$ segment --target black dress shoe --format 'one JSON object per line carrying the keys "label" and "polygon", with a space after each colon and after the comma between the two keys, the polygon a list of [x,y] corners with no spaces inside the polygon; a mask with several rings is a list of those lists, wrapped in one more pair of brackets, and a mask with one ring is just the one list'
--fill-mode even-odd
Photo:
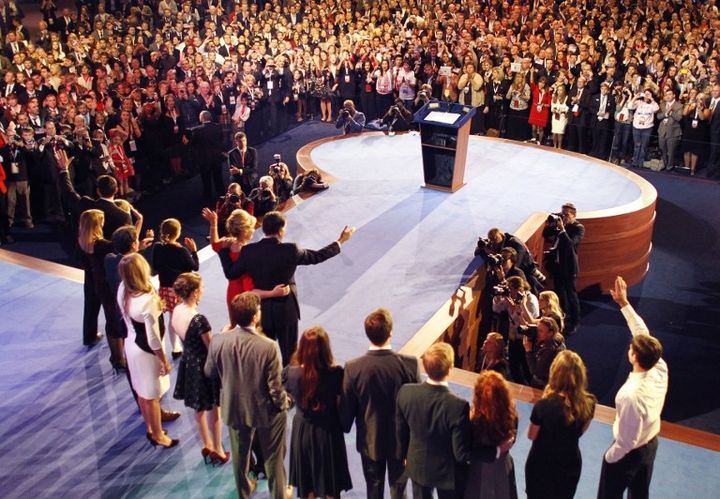
{"label": "black dress shoe", "polygon": [[174,411],[170,411],[162,409],[161,412],[161,421],[164,422],[170,422],[175,420],[179,418],[181,414],[178,412]]}
{"label": "black dress shoe", "polygon": [[88,343],[84,343],[85,347],[91,348],[97,345],[102,339],[104,335],[102,333],[98,333],[92,342]]}

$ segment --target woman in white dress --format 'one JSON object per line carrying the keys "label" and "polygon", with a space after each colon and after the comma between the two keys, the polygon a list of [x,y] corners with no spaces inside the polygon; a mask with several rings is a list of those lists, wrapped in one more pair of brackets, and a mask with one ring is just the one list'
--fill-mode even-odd
{"label": "woman in white dress", "polygon": [[127,327],[128,335],[125,345],[125,353],[133,387],[138,395],[138,403],[147,427],[147,438],[153,446],[168,448],[176,446],[180,440],[169,438],[162,429],[160,399],[170,387],[169,373],[172,368],[163,349],[162,335],[164,330],[161,323],[162,305],[160,298],[150,282],[150,267],[144,257],[134,252],[122,258],[118,268],[122,281],[118,290],[117,300]]}
{"label": "woman in white dress", "polygon": [[567,90],[564,84],[557,85],[557,87],[553,95],[551,106],[551,126],[553,147],[561,150],[562,146],[563,138],[568,119],[567,115],[569,108],[567,104]]}

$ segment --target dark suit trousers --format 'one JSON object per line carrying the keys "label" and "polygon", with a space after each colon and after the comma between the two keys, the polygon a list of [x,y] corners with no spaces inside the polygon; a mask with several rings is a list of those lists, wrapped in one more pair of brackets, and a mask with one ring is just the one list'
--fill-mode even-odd
{"label": "dark suit trousers", "polygon": [[251,449],[253,437],[257,437],[265,459],[265,471],[269,483],[270,497],[274,499],[285,499],[285,494],[287,483],[284,465],[284,460],[286,452],[286,438],[287,416],[286,411],[281,411],[273,419],[270,427],[254,428],[242,425],[236,428],[229,427],[231,446],[233,470],[238,494],[241,499],[248,499],[251,493],[251,489],[248,475]]}
{"label": "dark suit trousers", "polygon": [[84,295],[83,318],[83,344],[87,346],[95,343],[98,330],[98,316],[101,306],[101,299],[96,292],[92,272],[85,271],[84,276],[84,281],[83,285]]}
{"label": "dark suit trousers", "polygon": [[212,200],[212,184],[214,184],[216,198],[224,195],[226,191],[222,175],[222,169],[220,164],[206,164],[201,167],[200,172],[203,189],[203,195],[206,200]]}
{"label": "dark suit trousers", "polygon": [[661,137],[659,140],[659,148],[660,148],[663,166],[667,169],[677,165],[677,154],[680,143],[680,137]]}
{"label": "dark suit trousers", "polygon": [[580,317],[580,304],[576,288],[576,276],[566,276],[558,274],[553,276],[554,289],[559,298],[562,309],[566,313],[565,330],[569,331],[579,323]]}
{"label": "dark suit trousers", "polygon": [[385,473],[387,467],[388,479],[391,499],[402,499],[406,497],[406,490],[407,478],[402,475],[405,468],[402,461],[393,458],[375,461],[364,455],[361,455],[363,473],[366,481],[367,495],[368,499],[383,499],[384,495]]}
{"label": "dark suit trousers", "polygon": [[297,319],[289,319],[281,322],[276,319],[274,321],[271,313],[265,314],[263,311],[262,322],[263,333],[268,337],[277,341],[279,345],[281,353],[283,366],[287,366],[290,362],[292,356],[296,349],[298,340],[298,323]]}
{"label": "dark suit trousers", "polygon": [[608,463],[603,459],[598,495],[598,499],[622,499],[625,490],[629,489],[628,499],[647,499],[649,495],[649,490],[658,443],[657,436],[647,444],[630,452],[618,462],[612,464]]}

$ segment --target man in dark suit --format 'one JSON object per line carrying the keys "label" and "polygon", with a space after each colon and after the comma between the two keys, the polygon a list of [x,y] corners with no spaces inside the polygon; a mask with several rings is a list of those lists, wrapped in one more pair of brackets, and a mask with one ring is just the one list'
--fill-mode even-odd
{"label": "man in dark suit", "polygon": [[230,177],[230,181],[240,184],[242,190],[245,195],[249,196],[251,191],[257,186],[258,172],[258,162],[256,149],[247,145],[247,135],[243,132],[236,132],[235,137],[236,147],[230,150],[228,154],[228,161]]}
{"label": "man in dark suit", "polygon": [[591,94],[590,89],[586,87],[586,80],[584,76],[579,76],[576,83],[571,89],[568,95],[569,99],[570,115],[567,128],[568,142],[568,149],[585,154],[588,148],[587,132],[591,117],[590,106]]}
{"label": "man in dark suit", "polygon": [[551,247],[545,259],[545,266],[552,276],[554,289],[560,300],[561,307],[565,314],[565,329],[563,334],[567,337],[574,334],[579,324],[580,316],[580,305],[576,287],[577,276],[579,269],[577,250],[585,232],[584,226],[576,220],[576,207],[571,203],[567,203],[562,206],[561,216],[553,223],[548,222],[543,232],[543,237],[551,241]]}
{"label": "man in dark suit", "polygon": [[282,353],[283,365],[287,365],[296,348],[300,313],[294,274],[297,265],[312,265],[320,263],[339,254],[343,243],[350,239],[355,229],[346,226],[337,240],[318,251],[299,248],[295,243],[282,243],[285,232],[286,220],[282,212],[272,211],[265,214],[262,224],[264,239],[245,246],[237,260],[232,262],[228,248],[222,249],[219,254],[225,275],[229,279],[234,279],[244,274],[250,275],[257,289],[271,290],[279,284],[290,285],[290,292],[287,296],[263,299],[262,304],[262,329],[267,336],[278,341]]}
{"label": "man in dark suit", "polygon": [[431,499],[435,488],[439,499],[454,499],[464,496],[464,474],[467,463],[472,459],[487,461],[495,460],[501,453],[507,451],[511,445],[510,440],[497,447],[483,447],[472,451],[472,434],[469,418],[469,403],[449,391],[448,380],[454,361],[454,352],[449,344],[440,342],[432,345],[422,356],[423,366],[429,377],[425,383],[403,385],[397,394],[396,427],[399,450],[398,459],[406,459],[406,474],[412,481],[413,499]]}
{"label": "man in dark suit", "polygon": [[221,197],[225,192],[225,188],[222,173],[222,165],[226,158],[222,126],[217,123],[212,122],[212,114],[206,110],[199,113],[200,125],[194,129],[192,134],[191,145],[198,155],[200,162],[200,173],[202,181],[204,201],[212,200],[212,184],[214,183],[216,197]]}
{"label": "man in dark suit", "polygon": [[80,214],[89,209],[100,209],[104,214],[103,238],[110,240],[116,228],[126,225],[132,225],[131,215],[117,206],[114,201],[114,197],[117,191],[117,181],[109,175],[103,175],[97,178],[97,200],[87,196],[82,196],[75,191],[67,169],[64,167],[59,170],[59,183],[65,200],[69,206],[75,220],[79,219]]}
{"label": "man in dark suit", "polygon": [[660,109],[656,112],[656,117],[658,121],[658,141],[664,169],[671,170],[676,166],[678,151],[682,134],[681,122],[683,115],[683,106],[676,98],[676,94],[673,89],[669,88],[664,91],[664,100],[660,103]]}
{"label": "man in dark suit", "polygon": [[387,468],[389,486],[392,499],[404,498],[407,478],[403,478],[404,463],[396,457],[398,453],[394,420],[397,394],[401,386],[408,383],[418,383],[420,379],[417,358],[395,353],[390,344],[392,333],[392,318],[389,311],[381,308],[368,315],[364,324],[366,334],[370,342],[369,352],[346,363],[343,381],[343,393],[340,411],[344,431],[349,432],[354,420],[356,425],[356,445],[361,457],[367,488],[367,497],[371,499],[382,499],[384,494],[385,472]]}
{"label": "man in dark suit", "polygon": [[709,107],[711,111],[710,126],[710,156],[708,162],[707,178],[712,178],[720,176],[720,84],[715,83],[712,87],[711,92],[711,99]]}
{"label": "man in dark suit", "polygon": [[224,422],[228,425],[231,442],[233,469],[239,497],[245,499],[250,498],[253,488],[247,474],[251,445],[254,436],[259,441],[265,461],[265,471],[269,481],[270,496],[274,499],[285,499],[287,481],[283,463],[286,452],[287,409],[291,403],[281,381],[280,353],[277,344],[257,331],[257,326],[260,321],[260,299],[255,293],[245,292],[235,297],[231,304],[231,319],[238,326],[212,338],[204,368],[206,376],[220,379],[223,388],[221,392],[221,405]]}
{"label": "man in dark suit", "polygon": [[612,133],[612,129],[615,111],[615,97],[610,91],[610,86],[606,81],[600,84],[600,93],[593,95],[590,102],[590,108],[591,128],[593,131],[593,142],[591,155],[599,159],[606,160],[609,158],[610,139]]}

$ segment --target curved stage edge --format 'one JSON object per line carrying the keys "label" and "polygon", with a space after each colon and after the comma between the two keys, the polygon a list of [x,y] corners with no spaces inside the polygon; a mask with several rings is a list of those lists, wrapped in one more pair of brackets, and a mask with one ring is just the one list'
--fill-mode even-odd
{"label": "curved stage edge", "polygon": [[[592,162],[623,176],[638,187],[639,195],[633,201],[610,208],[578,212],[578,219],[587,227],[579,255],[582,271],[578,279],[578,290],[607,293],[617,275],[623,275],[630,285],[638,284],[648,272],[657,197],[656,189],[643,178],[630,171],[600,160],[571,152],[552,150],[556,154]],[[470,331],[475,330],[479,319],[476,308],[482,286],[482,276],[476,271],[400,349],[402,353],[419,356],[434,342],[443,341],[450,343],[468,357],[475,357],[477,338]],[[720,436],[664,421],[661,436],[696,446],[720,452]],[[526,218],[514,233],[525,241],[538,261],[542,262],[543,248],[542,232],[548,213],[535,212]],[[324,138],[305,145],[297,153],[298,172],[317,168],[328,183],[334,184],[343,180],[312,160],[312,153],[318,146],[360,135],[360,134]],[[513,395],[519,401],[533,403],[539,399],[542,391],[510,382]],[[451,381],[466,386],[473,386],[477,373],[459,367],[451,374]],[[611,425],[615,417],[615,408],[599,405],[594,420]],[[505,139],[471,137],[471,141],[482,140],[503,142],[518,147],[549,149],[542,146],[516,143]],[[293,205],[298,205],[310,195],[295,196]],[[384,135],[381,133],[365,133],[364,135]]]}

